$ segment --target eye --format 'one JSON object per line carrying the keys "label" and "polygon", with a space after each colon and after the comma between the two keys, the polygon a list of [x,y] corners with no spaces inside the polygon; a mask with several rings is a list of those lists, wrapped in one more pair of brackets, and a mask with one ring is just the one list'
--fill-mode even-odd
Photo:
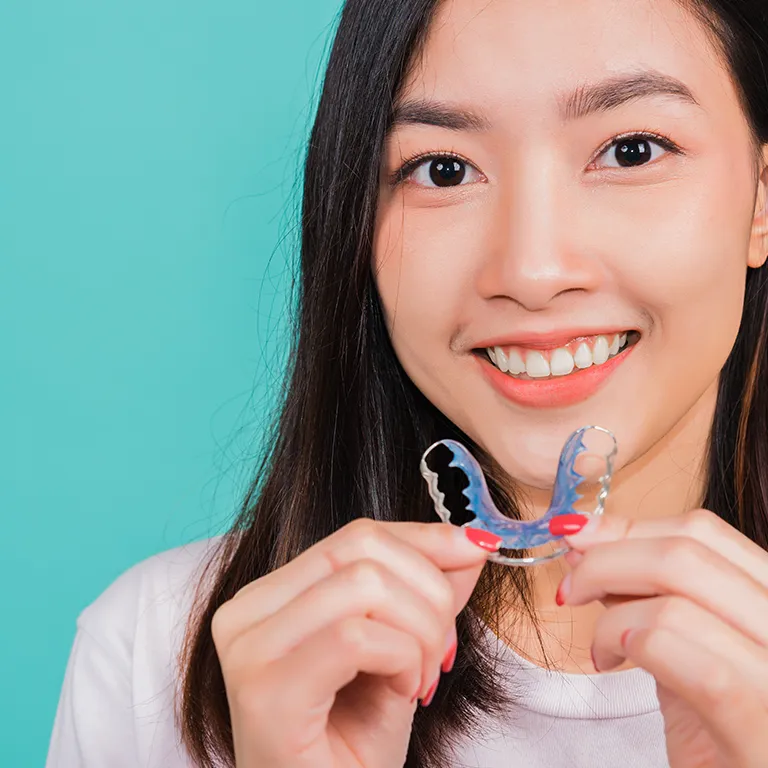
{"label": "eye", "polygon": [[406,163],[396,176],[402,181],[406,180],[419,186],[435,188],[453,187],[476,182],[482,179],[482,174],[468,162],[454,155],[433,155],[417,157]]}
{"label": "eye", "polygon": [[646,165],[666,153],[681,154],[681,150],[672,142],[664,137],[653,134],[639,133],[616,138],[612,140],[608,147],[599,153],[598,158],[605,156],[610,161],[603,167],[616,168],[631,168]]}

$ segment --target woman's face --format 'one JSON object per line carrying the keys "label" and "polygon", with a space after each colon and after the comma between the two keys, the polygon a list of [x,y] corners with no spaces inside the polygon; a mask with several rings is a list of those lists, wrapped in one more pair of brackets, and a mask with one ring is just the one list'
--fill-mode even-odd
{"label": "woman's face", "polygon": [[395,126],[385,146],[374,252],[378,286],[396,352],[409,377],[440,410],[495,457],[512,476],[533,488],[551,485],[560,449],[568,434],[585,424],[599,424],[616,432],[622,466],[648,451],[711,394],[739,329],[747,267],[762,264],[764,239],[757,237],[755,159],[746,122],[734,88],[704,29],[673,0],[452,0],[441,5],[425,45],[400,95]]}

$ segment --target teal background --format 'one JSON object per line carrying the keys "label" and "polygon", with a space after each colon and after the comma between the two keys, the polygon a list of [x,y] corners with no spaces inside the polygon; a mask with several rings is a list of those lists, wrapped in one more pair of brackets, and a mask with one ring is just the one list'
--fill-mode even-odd
{"label": "teal background", "polygon": [[0,10],[0,441],[3,481],[0,490],[0,583],[2,587],[0,764],[8,768],[42,767],[78,613],[126,568],[156,552],[222,531],[251,475],[261,432],[283,359],[288,272],[295,253],[300,161],[339,0],[183,0],[53,1],[3,0]]}

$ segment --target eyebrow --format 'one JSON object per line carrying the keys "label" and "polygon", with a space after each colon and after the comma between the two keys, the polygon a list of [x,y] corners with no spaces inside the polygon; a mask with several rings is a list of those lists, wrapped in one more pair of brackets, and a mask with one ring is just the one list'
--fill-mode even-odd
{"label": "eyebrow", "polygon": [[[680,80],[653,70],[645,70],[640,72],[616,75],[591,84],[579,86],[570,92],[557,98],[558,112],[562,122],[571,121],[616,109],[624,104],[644,98],[663,96],[670,97],[684,103],[700,106],[690,89]],[[455,131],[487,131],[491,124],[487,117],[470,109],[456,107],[446,103],[417,100],[404,100],[397,105],[394,112],[393,125],[419,124],[435,126]]]}

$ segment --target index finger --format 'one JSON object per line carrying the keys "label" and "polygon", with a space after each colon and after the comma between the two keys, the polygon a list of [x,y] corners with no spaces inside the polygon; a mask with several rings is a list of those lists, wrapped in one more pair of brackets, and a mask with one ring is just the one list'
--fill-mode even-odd
{"label": "index finger", "polygon": [[595,545],[630,539],[685,537],[695,540],[717,553],[748,573],[763,586],[768,588],[768,554],[759,546],[709,510],[696,509],[684,514],[662,518],[638,519],[605,515],[593,517],[578,533],[565,536],[566,543],[576,551],[583,552]]}
{"label": "index finger", "polygon": [[[315,544],[284,566],[249,584],[238,592],[233,600],[248,596],[253,602],[248,616],[252,623],[272,614],[316,583],[351,563],[363,559],[375,560],[393,571],[397,576],[438,606],[444,606],[447,599],[452,599],[456,613],[468,599],[490,551],[498,549],[502,540],[488,533],[484,539],[478,539],[476,529],[464,529],[444,523],[382,522],[361,518]],[[446,595],[445,573],[451,586],[459,586],[452,595]],[[475,540],[469,539],[470,530]]]}

